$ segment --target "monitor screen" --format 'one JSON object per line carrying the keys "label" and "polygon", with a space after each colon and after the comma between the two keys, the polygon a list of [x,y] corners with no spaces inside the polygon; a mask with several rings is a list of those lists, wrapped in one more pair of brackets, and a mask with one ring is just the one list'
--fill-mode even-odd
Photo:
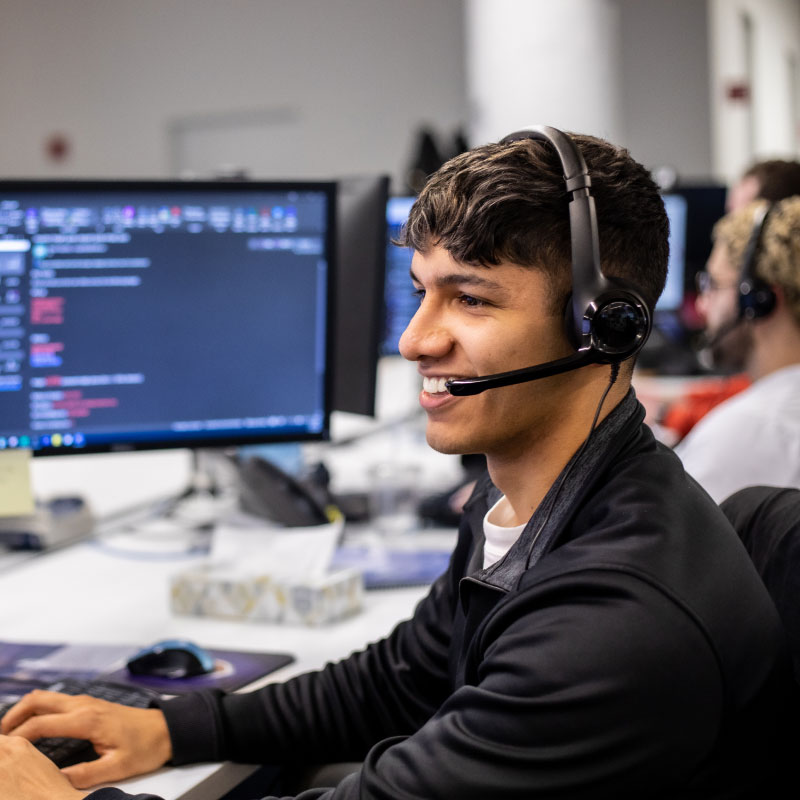
{"label": "monitor screen", "polygon": [[419,305],[409,274],[412,256],[410,249],[391,244],[397,238],[408,217],[409,211],[417,197],[411,196],[390,197],[386,206],[386,218],[387,238],[385,292],[384,297],[384,322],[381,349],[381,355],[397,355],[399,339]]}
{"label": "monitor screen", "polygon": [[375,416],[377,366],[381,348],[387,244],[387,234],[385,217],[390,177],[384,175],[343,178],[337,182],[337,250],[332,409],[370,416]]}
{"label": "monitor screen", "polygon": [[671,192],[686,199],[687,207],[684,289],[688,295],[694,294],[696,273],[704,269],[712,248],[712,231],[714,224],[725,214],[726,186],[718,184],[697,184],[693,185],[679,185]]}
{"label": "monitor screen", "polygon": [[687,223],[688,204],[686,198],[677,194],[664,194],[662,196],[670,225],[668,273],[665,287],[656,305],[656,310],[677,311],[682,307],[684,299]]}
{"label": "monitor screen", "polygon": [[326,438],[328,433],[331,290],[334,263],[335,187],[334,182],[0,181],[0,448],[31,448],[35,454],[205,446]]}

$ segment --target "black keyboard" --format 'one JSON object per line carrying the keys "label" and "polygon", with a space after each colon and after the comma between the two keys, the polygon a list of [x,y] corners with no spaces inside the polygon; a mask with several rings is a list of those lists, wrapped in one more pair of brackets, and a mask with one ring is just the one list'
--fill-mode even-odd
{"label": "black keyboard", "polygon": [[[65,678],[43,687],[48,690],[73,695],[83,694],[133,707],[146,708],[150,706],[153,700],[161,697],[158,693],[143,687],[136,687],[99,679],[91,680],[82,680],[71,678]],[[34,744],[39,750],[61,768],[80,762],[94,760],[98,755],[88,740],[56,737],[38,739]],[[13,704],[0,702],[0,719]]]}

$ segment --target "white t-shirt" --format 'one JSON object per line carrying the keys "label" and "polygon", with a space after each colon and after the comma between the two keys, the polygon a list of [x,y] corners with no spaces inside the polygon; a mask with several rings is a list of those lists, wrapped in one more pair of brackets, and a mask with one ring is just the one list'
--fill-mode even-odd
{"label": "white t-shirt", "polygon": [[484,518],[483,524],[485,539],[484,549],[483,568],[486,569],[501,559],[518,539],[525,527],[526,523],[512,527],[504,527],[490,523],[489,518],[498,506],[506,501],[504,495],[488,510]]}
{"label": "white t-shirt", "polygon": [[720,502],[739,489],[753,485],[800,487],[800,364],[781,369],[760,379],[747,389],[718,405],[699,421],[675,449],[686,469],[716,501]]}

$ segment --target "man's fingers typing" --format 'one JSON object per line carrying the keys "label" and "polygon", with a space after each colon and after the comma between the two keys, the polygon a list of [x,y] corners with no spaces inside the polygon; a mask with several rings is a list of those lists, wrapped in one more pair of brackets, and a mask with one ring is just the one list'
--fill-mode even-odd
{"label": "man's fingers typing", "polygon": [[34,690],[22,697],[19,702],[9,709],[0,722],[0,733],[9,734],[27,720],[40,714],[56,714],[63,713],[74,707],[74,703],[78,698],[55,692],[40,690]]}
{"label": "man's fingers typing", "polygon": [[34,742],[38,739],[46,737],[62,737],[87,738],[87,715],[78,711],[61,714],[42,714],[30,717],[9,732],[9,736],[20,736]]}
{"label": "man's fingers typing", "polygon": [[4,727],[12,738],[24,738],[34,742],[39,739],[53,737],[72,737],[91,741],[99,756],[97,760],[72,766],[62,771],[75,788],[86,788],[101,783],[107,783],[153,770],[163,765],[171,756],[171,744],[164,716],[160,710],[130,707],[83,695],[75,696],[39,691],[28,695],[9,711],[4,722]]}

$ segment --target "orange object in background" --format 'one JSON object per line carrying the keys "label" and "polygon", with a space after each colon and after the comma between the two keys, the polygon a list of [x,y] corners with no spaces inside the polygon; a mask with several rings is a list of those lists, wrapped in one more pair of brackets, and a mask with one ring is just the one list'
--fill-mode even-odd
{"label": "orange object in background", "polygon": [[752,382],[748,375],[741,374],[729,377],[713,379],[693,384],[692,388],[682,397],[672,402],[664,414],[660,422],[662,426],[674,432],[678,436],[678,441],[688,434],[697,422],[714,407],[750,386]]}

